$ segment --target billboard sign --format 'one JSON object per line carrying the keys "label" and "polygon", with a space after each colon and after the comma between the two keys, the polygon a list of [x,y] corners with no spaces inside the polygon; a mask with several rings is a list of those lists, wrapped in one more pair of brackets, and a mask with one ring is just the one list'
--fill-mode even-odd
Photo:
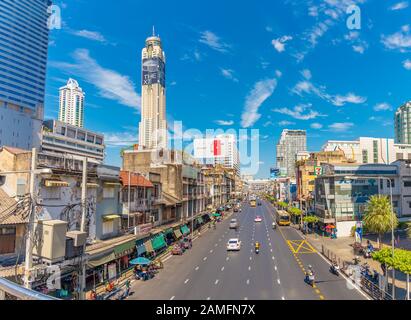
{"label": "billboard sign", "polygon": [[270,179],[275,179],[280,176],[280,169],[276,168],[270,168]]}
{"label": "billboard sign", "polygon": [[315,166],[314,168],[314,172],[315,176],[321,176],[323,173],[323,168],[320,166]]}
{"label": "billboard sign", "polygon": [[145,85],[161,84],[164,88],[165,86],[165,63],[158,57],[152,57],[154,58],[143,59],[142,68],[142,84]]}

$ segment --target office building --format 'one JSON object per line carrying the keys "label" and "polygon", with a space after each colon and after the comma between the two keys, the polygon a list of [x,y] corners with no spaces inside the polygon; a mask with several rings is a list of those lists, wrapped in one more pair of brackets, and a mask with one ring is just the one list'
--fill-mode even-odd
{"label": "office building", "polygon": [[103,162],[105,154],[104,135],[100,134],[75,126],[60,121],[52,120],[48,120],[44,122],[42,133],[42,139],[41,148],[43,152],[49,152],[84,157],[97,160],[99,162]]}
{"label": "office building", "polygon": [[139,124],[139,144],[142,149],[167,149],[167,133],[166,110],[165,66],[165,54],[162,47],[161,39],[154,35],[146,39],[146,47],[142,50],[142,84],[141,121]]}
{"label": "office building", "polygon": [[279,141],[277,145],[277,154],[276,159],[277,163],[277,167],[280,171],[281,176],[291,177],[295,177],[295,164],[297,160],[297,153],[307,150],[306,130],[291,130],[285,129],[282,133]]}
{"label": "office building", "polygon": [[194,139],[194,157],[202,163],[205,164],[220,165],[226,168],[234,169],[238,178],[240,175],[240,164],[239,155],[236,136],[232,134],[221,134],[223,135],[218,135],[214,138]]}
{"label": "office building", "polygon": [[389,164],[397,160],[406,160],[411,159],[411,144],[400,144],[394,143],[394,139],[365,137],[361,137],[357,140],[351,141],[340,141],[330,140],[326,142],[322,148],[322,151],[335,151],[342,150],[349,162],[367,164]]}
{"label": "office building", "polygon": [[395,128],[395,143],[404,144],[411,144],[411,100],[398,108],[395,114],[394,124]]}
{"label": "office building", "polygon": [[84,97],[85,95],[83,91],[76,80],[70,78],[65,86],[64,86],[59,89],[60,93],[59,104],[60,102],[59,115],[59,121],[75,126],[83,128],[84,124]]}
{"label": "office building", "polygon": [[47,26],[48,14],[47,10],[52,1],[45,0],[29,0],[7,1],[0,1],[0,145],[6,145],[19,148],[27,149],[40,146],[41,123],[43,119],[47,59],[48,49],[48,39],[49,31]]}

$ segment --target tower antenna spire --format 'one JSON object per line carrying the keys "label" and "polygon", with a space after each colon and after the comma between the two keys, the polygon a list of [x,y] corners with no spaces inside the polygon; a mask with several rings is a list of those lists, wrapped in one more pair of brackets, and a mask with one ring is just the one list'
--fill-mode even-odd
{"label": "tower antenna spire", "polygon": [[155,26],[153,24],[153,34],[152,34],[154,38],[155,36]]}

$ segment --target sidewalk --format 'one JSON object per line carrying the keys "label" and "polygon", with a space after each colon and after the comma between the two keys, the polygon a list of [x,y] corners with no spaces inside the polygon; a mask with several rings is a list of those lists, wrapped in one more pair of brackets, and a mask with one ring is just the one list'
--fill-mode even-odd
{"label": "sidewalk", "polygon": [[[316,234],[305,234],[304,236],[319,253],[327,253],[323,256],[329,256],[336,259],[340,265],[352,263],[355,256],[353,248],[351,245],[354,243],[354,238],[350,237],[345,238],[331,239],[327,237],[323,237]],[[406,295],[406,275],[398,271],[395,272],[396,278],[395,284],[396,288],[396,300],[404,300]],[[381,274],[383,273],[379,262],[375,261],[372,259],[366,259],[361,256],[360,259],[360,264],[367,262],[371,270],[375,270]],[[372,239],[363,238],[364,244],[368,240],[370,240],[374,247],[378,248],[377,242]],[[392,272],[388,271],[389,279],[390,284]]]}

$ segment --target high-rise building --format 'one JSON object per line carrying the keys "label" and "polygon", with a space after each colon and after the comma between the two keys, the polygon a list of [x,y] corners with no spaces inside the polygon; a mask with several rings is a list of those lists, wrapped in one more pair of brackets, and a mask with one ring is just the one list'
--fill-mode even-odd
{"label": "high-rise building", "polygon": [[43,118],[47,59],[48,51],[48,39],[49,31],[47,23],[49,15],[48,8],[52,2],[48,0],[1,0],[0,5],[0,144],[25,149],[40,146],[41,125]]}
{"label": "high-rise building", "polygon": [[280,171],[281,176],[295,177],[296,174],[295,169],[295,164],[297,160],[297,153],[307,150],[306,130],[291,130],[285,129],[282,133],[276,149],[277,151],[276,162],[277,160],[277,167]]}
{"label": "high-rise building", "polygon": [[411,144],[411,100],[397,109],[395,116],[395,142],[401,144]]}
{"label": "high-rise building", "polygon": [[166,110],[165,63],[165,54],[162,47],[161,39],[153,34],[153,36],[147,38],[145,47],[142,51],[142,94],[141,121],[139,124],[139,143],[142,148],[149,149],[167,149],[167,133]]}
{"label": "high-rise building", "polygon": [[60,105],[59,112],[59,121],[75,126],[82,128],[84,125],[84,98],[85,94],[81,88],[76,80],[70,78],[65,86],[64,86],[59,89],[60,93],[60,97],[59,101]]}
{"label": "high-rise building", "polygon": [[223,135],[218,135],[214,138],[194,139],[194,157],[198,160],[205,164],[220,165],[224,167],[234,169],[238,177],[240,176],[240,166],[239,155],[236,136],[232,134],[221,134]]}

